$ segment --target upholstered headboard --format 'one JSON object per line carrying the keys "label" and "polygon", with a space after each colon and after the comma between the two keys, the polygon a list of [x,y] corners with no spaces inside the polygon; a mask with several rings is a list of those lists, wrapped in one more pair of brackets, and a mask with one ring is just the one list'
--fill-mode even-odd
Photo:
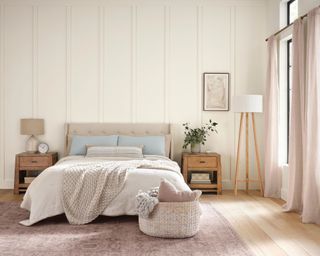
{"label": "upholstered headboard", "polygon": [[171,125],[166,123],[67,123],[65,126],[65,155],[67,155],[69,151],[72,138],[73,135],[86,135],[90,136],[109,135],[130,135],[134,136],[161,135],[166,135],[166,141],[170,142],[169,148],[170,150],[168,155],[172,160],[173,152],[173,145],[171,135]]}

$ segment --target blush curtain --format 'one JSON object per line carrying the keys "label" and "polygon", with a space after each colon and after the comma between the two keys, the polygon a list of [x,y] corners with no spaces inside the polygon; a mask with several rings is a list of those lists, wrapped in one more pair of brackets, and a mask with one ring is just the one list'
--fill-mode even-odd
{"label": "blush curtain", "polygon": [[289,180],[287,202],[284,210],[289,211],[293,210],[298,212],[302,212],[302,199],[303,177],[303,168],[304,158],[303,156],[305,140],[305,32],[303,20],[299,19],[294,22],[293,27],[292,43],[293,51],[292,78],[292,86],[291,109],[289,131],[289,157],[288,161],[289,169]]}
{"label": "blush curtain", "polygon": [[265,106],[264,105],[265,113],[265,138],[264,142],[265,148],[264,165],[265,175],[265,188],[264,195],[267,197],[280,197],[281,183],[281,172],[279,164],[279,156],[278,152],[279,144],[279,137],[278,139],[279,131],[279,93],[278,70],[278,40],[272,35],[268,40],[268,56],[267,79],[266,89]]}
{"label": "blush curtain", "polygon": [[304,151],[305,151],[305,156],[303,184],[303,197],[302,220],[305,223],[315,223],[320,224],[320,8],[317,8],[308,13],[307,28],[306,62],[306,139]]}
{"label": "blush curtain", "polygon": [[285,211],[296,211],[301,213],[303,223],[315,223],[320,224],[320,122],[320,8],[316,8],[308,13],[306,35],[305,35],[303,22],[300,19],[294,22],[293,45],[293,82],[290,129],[289,148],[289,183],[287,204],[285,206]]}

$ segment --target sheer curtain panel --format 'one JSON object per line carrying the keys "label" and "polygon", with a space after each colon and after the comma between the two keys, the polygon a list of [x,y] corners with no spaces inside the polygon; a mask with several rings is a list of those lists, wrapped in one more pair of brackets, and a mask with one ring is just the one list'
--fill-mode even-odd
{"label": "sheer curtain panel", "polygon": [[306,223],[315,223],[320,224],[320,128],[320,50],[320,8],[317,8],[308,13],[307,30],[306,61],[306,142],[304,146],[305,156],[303,186],[303,200],[302,221]]}
{"label": "sheer curtain panel", "polygon": [[305,65],[305,32],[303,20],[299,19],[294,22],[293,27],[292,48],[293,46],[292,83],[292,87],[291,110],[289,130],[289,180],[287,202],[284,209],[288,211],[293,210],[298,212],[302,212],[302,199],[303,177],[303,168],[304,158],[303,156],[305,140]]}
{"label": "sheer curtain panel", "polygon": [[266,88],[265,113],[265,158],[264,156],[265,162],[264,166],[265,174],[265,190],[264,195],[267,197],[273,197],[277,198],[280,197],[281,183],[281,170],[279,164],[279,156],[278,152],[279,144],[279,93],[278,70],[278,40],[272,35],[268,40],[268,57],[267,80]]}

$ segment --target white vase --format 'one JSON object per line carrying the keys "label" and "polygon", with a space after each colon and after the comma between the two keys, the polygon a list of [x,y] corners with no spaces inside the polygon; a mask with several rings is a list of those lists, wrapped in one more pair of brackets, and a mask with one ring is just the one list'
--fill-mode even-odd
{"label": "white vase", "polygon": [[200,153],[201,149],[201,144],[199,143],[197,144],[191,144],[191,152],[194,153]]}

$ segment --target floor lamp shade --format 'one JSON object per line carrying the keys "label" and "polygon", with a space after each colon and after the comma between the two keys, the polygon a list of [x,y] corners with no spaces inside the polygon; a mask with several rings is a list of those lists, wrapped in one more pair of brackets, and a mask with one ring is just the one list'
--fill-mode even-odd
{"label": "floor lamp shade", "polygon": [[21,119],[20,122],[20,134],[23,135],[31,135],[27,141],[26,144],[26,151],[31,153],[32,152],[37,152],[38,140],[35,136],[36,135],[40,135],[44,134],[44,120],[42,119]]}
{"label": "floor lamp shade", "polygon": [[235,96],[233,102],[233,112],[248,113],[259,113],[263,112],[263,96],[261,95],[237,95],[239,96]]}

